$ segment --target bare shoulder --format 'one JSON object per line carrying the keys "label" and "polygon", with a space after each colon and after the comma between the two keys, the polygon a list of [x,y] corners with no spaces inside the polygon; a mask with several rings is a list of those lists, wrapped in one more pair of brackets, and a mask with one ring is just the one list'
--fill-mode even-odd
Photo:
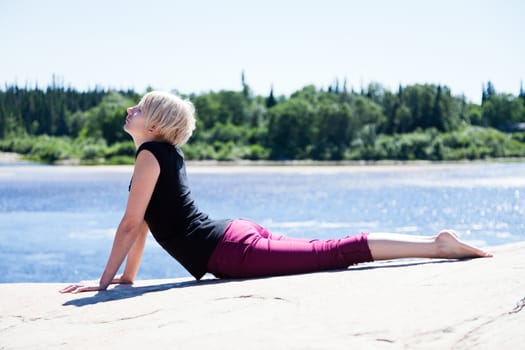
{"label": "bare shoulder", "polygon": [[131,183],[130,192],[131,196],[134,193],[151,193],[156,183],[160,173],[160,167],[159,163],[153,154],[148,150],[142,150],[138,155],[135,163],[133,175]]}
{"label": "bare shoulder", "polygon": [[150,151],[144,150],[138,154],[135,165],[126,209],[125,218],[132,219],[138,222],[143,221],[146,210],[160,173],[160,166],[154,155]]}
{"label": "bare shoulder", "polygon": [[134,180],[137,177],[142,180],[146,178],[157,178],[160,172],[160,166],[158,161],[151,151],[147,150],[142,150],[138,155],[135,163],[133,176]]}

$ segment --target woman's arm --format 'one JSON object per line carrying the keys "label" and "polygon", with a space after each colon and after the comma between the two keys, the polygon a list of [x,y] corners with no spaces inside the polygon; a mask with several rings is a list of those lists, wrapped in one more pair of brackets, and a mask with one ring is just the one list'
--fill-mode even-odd
{"label": "woman's arm", "polygon": [[135,249],[132,249],[139,238],[145,241],[145,227],[144,216],[149,202],[156,184],[160,171],[160,165],[156,159],[150,151],[144,150],[139,153],[136,162],[127,205],[125,213],[117,229],[109,259],[97,287],[69,286],[60,291],[63,293],[72,292],[74,293],[88,291],[105,290],[112,281],[125,258],[130,252],[131,258],[129,268],[127,272],[134,276],[138,268],[142,251],[145,242],[139,241]]}
{"label": "woman's arm", "polygon": [[146,241],[148,230],[147,222],[143,222],[143,226],[139,235],[135,241],[129,252],[127,256],[126,265],[123,273],[121,277],[113,279],[111,283],[124,284],[132,284],[134,281],[140,265]]}

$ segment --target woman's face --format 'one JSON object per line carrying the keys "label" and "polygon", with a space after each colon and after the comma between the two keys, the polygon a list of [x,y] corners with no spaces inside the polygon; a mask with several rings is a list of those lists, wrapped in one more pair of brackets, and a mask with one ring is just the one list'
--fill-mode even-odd
{"label": "woman's face", "polygon": [[145,126],[146,118],[142,113],[138,105],[137,106],[129,107],[127,110],[127,115],[125,121],[124,130],[131,135],[138,132],[144,132],[146,128]]}

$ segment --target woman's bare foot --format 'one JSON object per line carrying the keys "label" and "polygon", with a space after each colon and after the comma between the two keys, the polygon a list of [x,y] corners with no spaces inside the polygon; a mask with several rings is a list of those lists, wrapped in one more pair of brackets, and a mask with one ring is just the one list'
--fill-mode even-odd
{"label": "woman's bare foot", "polygon": [[459,240],[456,233],[452,230],[441,230],[435,238],[435,242],[437,247],[438,253],[438,257],[451,259],[470,258],[488,257],[492,257],[492,254],[470,245]]}

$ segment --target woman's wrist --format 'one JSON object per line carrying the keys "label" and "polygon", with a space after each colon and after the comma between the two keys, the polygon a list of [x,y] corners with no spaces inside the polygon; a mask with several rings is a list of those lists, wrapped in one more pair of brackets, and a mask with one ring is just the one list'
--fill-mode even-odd
{"label": "woman's wrist", "polygon": [[101,280],[99,283],[99,289],[102,290],[106,290],[108,288],[109,284],[110,283],[103,283]]}
{"label": "woman's wrist", "polygon": [[128,275],[124,274],[120,277],[120,283],[127,284],[133,284],[134,278]]}

